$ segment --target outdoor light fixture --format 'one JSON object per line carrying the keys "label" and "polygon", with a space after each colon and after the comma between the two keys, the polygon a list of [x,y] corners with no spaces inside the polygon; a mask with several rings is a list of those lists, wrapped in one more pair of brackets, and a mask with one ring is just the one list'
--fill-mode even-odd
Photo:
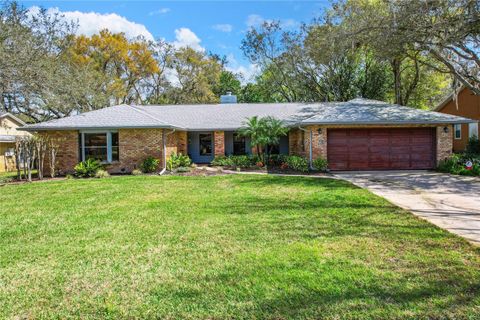
{"label": "outdoor light fixture", "polygon": [[322,128],[320,128],[317,130],[318,134],[322,134]]}
{"label": "outdoor light fixture", "polygon": [[449,129],[446,125],[443,129],[445,133],[448,133]]}

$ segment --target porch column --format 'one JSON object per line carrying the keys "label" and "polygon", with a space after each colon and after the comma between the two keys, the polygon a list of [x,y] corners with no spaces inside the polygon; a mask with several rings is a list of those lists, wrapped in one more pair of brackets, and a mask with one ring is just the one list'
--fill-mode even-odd
{"label": "porch column", "polygon": [[214,155],[217,156],[224,156],[225,154],[225,138],[224,131],[215,131],[214,134]]}

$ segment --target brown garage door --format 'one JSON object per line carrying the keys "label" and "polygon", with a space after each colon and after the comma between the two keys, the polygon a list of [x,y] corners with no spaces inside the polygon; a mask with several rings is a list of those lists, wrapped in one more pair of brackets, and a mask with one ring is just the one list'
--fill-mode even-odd
{"label": "brown garage door", "polygon": [[331,170],[377,170],[400,169],[430,169],[435,167],[435,132],[433,128],[396,128],[394,129],[329,129],[327,134],[328,138],[328,162]]}

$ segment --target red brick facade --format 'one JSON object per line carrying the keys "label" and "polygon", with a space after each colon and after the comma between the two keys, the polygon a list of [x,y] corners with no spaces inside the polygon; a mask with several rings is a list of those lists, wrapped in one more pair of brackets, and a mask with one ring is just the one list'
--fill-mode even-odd
{"label": "red brick facade", "polygon": [[[41,135],[47,136],[54,140],[58,146],[58,150],[56,158],[56,170],[58,174],[63,175],[68,173],[72,173],[74,167],[79,161],[79,135],[78,131],[71,130],[67,131],[47,131],[38,133]],[[44,165],[45,172],[48,173],[50,170],[48,155]]]}
{"label": "red brick facade", "polygon": [[225,140],[224,131],[215,131],[214,134],[214,155],[216,156],[220,156],[225,155]]}
{"label": "red brick facade", "polygon": [[[119,129],[119,161],[108,165],[107,170],[113,173],[124,172],[130,172],[134,169],[139,167],[140,163],[149,155],[162,160],[161,167],[163,167],[163,132],[166,132],[166,147],[167,157],[173,153],[187,154],[187,132],[158,129]],[[305,132],[297,128],[291,130],[289,134],[289,154],[309,157],[310,147],[310,132],[312,135],[312,155],[314,160],[319,157],[327,158],[327,144],[328,128],[324,126],[307,126]],[[40,134],[48,135],[57,140],[60,146],[57,158],[57,169],[60,174],[72,173],[74,167],[79,161],[79,131],[47,131]],[[437,162],[450,156],[452,152],[452,139],[453,129],[451,125],[440,125],[436,130],[437,142],[436,146]],[[214,131],[214,153],[216,157],[225,154],[225,136],[223,131]]]}
{"label": "red brick facade", "polygon": [[107,170],[113,173],[124,172],[130,172],[135,169],[137,169],[143,160],[149,156],[152,156],[158,159],[163,159],[163,141],[162,139],[163,129],[121,129],[118,131],[119,135],[119,161],[111,164],[107,166]]}

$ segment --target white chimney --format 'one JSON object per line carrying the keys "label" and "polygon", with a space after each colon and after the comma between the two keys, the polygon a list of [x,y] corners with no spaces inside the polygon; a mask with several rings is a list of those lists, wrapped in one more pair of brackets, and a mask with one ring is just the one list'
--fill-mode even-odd
{"label": "white chimney", "polygon": [[220,99],[220,103],[223,104],[233,104],[237,103],[237,99],[236,95],[232,95],[232,92],[228,91],[225,95],[221,95]]}

